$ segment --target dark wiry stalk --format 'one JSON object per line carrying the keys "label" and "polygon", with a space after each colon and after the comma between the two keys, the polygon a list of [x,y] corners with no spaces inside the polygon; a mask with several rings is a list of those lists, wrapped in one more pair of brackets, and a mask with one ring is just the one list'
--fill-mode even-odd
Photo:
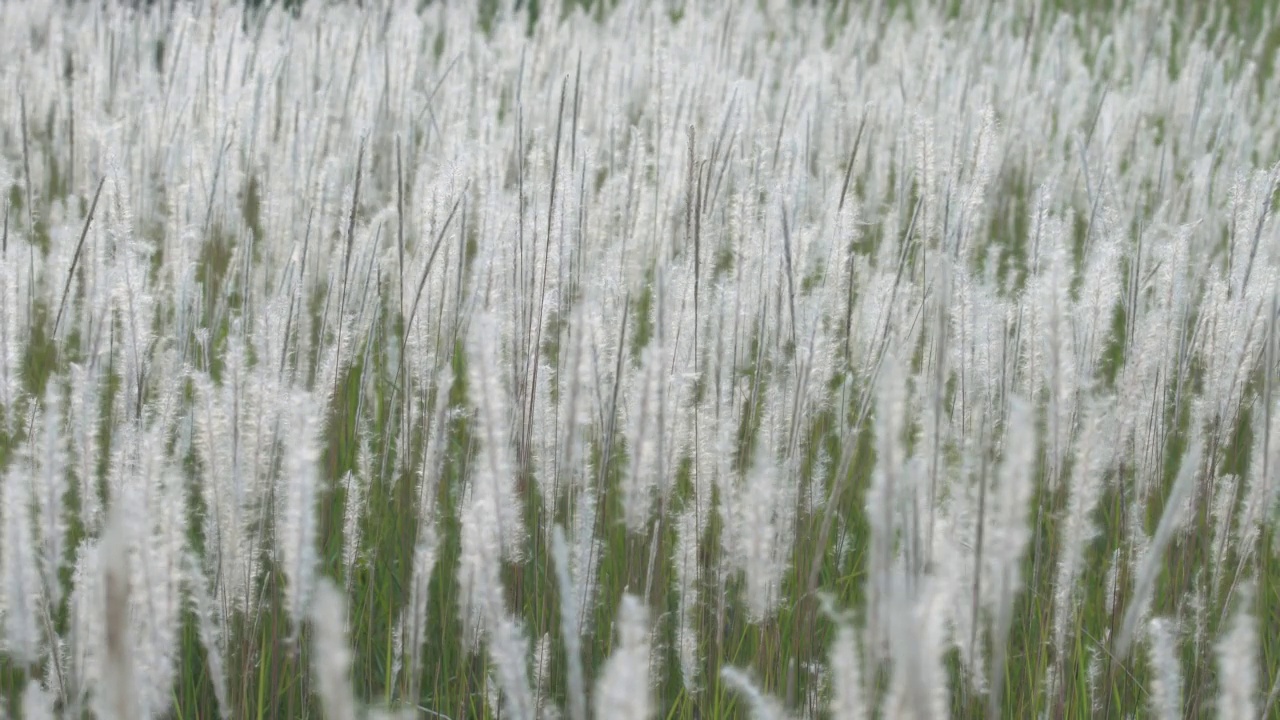
{"label": "dark wiry stalk", "polygon": [[[593,523],[593,537],[603,537],[604,511],[608,504],[605,500],[604,489],[612,456],[618,413],[618,397],[621,386],[623,359],[626,355],[625,349],[627,322],[630,305],[630,292],[624,297],[624,304],[620,323],[615,370],[605,434],[603,440],[603,448],[596,481],[595,495],[596,501],[596,516]],[[585,578],[590,576],[592,567],[596,561],[596,543],[592,543],[589,553],[587,567],[581,570]],[[585,602],[584,607],[579,609],[579,631],[585,623]]]}
{"label": "dark wiry stalk", "polygon": [[405,322],[399,353],[402,358],[407,344],[407,338],[418,308],[420,298],[432,265],[447,231],[469,187],[469,181],[459,196],[455,201],[447,218],[437,235],[419,280],[410,312]]}
{"label": "dark wiry stalk", "polygon": [[[346,298],[351,256],[354,242],[354,225],[359,199],[365,143],[363,138],[359,147],[355,180],[353,188],[351,208],[348,217],[343,265],[343,270],[337,314],[336,352],[340,363],[342,351],[342,339],[345,323],[343,319]],[[337,397],[337,386],[341,373],[336,371],[334,379],[333,396]]]}
{"label": "dark wiry stalk", "polygon": [[304,234],[302,253],[299,261],[297,277],[295,281],[287,317],[280,354],[278,374],[283,378],[288,355],[289,342],[292,335],[292,326],[295,313],[300,310],[302,303],[301,295],[305,277],[306,263],[313,217],[314,217],[314,207],[308,213],[307,225]]}
{"label": "dark wiry stalk", "polygon": [[531,471],[531,450],[536,392],[540,364],[537,360],[543,331],[546,299],[548,262],[557,193],[558,175],[567,84],[567,77],[562,81],[553,160],[546,232],[544,239],[542,274],[537,320],[527,362],[531,364],[531,379],[527,388],[528,398],[523,441],[521,445],[521,473],[526,477]]}
{"label": "dark wiry stalk", "polygon": [[[28,287],[35,287],[34,274],[34,245],[35,241],[29,156],[29,148],[27,126],[27,117],[24,93],[19,93],[22,148],[25,190],[26,196],[27,236],[29,261],[28,266]],[[27,319],[28,323],[28,336],[31,331],[30,325],[34,320],[33,306],[34,302],[34,293],[30,293],[28,297]]]}
{"label": "dark wiry stalk", "polygon": [[[400,137],[396,137],[396,165],[397,213],[398,287],[399,299],[396,315],[399,316],[404,310],[404,251],[405,247],[404,232],[405,225],[402,158]],[[408,399],[408,368],[402,353],[397,357],[399,382]],[[401,416],[400,438],[406,438],[410,420],[410,403],[405,402]],[[403,339],[408,331],[407,325],[401,325],[401,338]],[[385,465],[386,453],[384,453],[383,464]],[[387,413],[391,412],[390,404]]]}
{"label": "dark wiry stalk", "polygon": [[105,175],[99,182],[77,244],[66,278],[53,329],[53,335],[56,339],[68,292],[85,242],[87,237],[87,233],[94,215],[106,179]]}
{"label": "dark wiry stalk", "polygon": [[792,351],[796,350],[796,326],[795,293],[791,243],[791,236],[789,224],[789,219],[785,203],[781,204],[782,217],[784,257],[788,292],[788,303],[790,318],[790,340]]}

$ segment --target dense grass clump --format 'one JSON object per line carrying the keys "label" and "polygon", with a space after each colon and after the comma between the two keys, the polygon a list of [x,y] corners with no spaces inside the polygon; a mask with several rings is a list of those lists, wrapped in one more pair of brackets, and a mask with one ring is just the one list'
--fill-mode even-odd
{"label": "dense grass clump", "polygon": [[841,718],[1271,717],[1280,694],[1280,395],[1279,77],[1271,71],[1278,32],[1265,7],[1238,14],[1141,2],[1130,8],[984,3],[595,2],[463,3],[69,5],[51,1],[0,4],[0,211],[0,714],[22,717]]}

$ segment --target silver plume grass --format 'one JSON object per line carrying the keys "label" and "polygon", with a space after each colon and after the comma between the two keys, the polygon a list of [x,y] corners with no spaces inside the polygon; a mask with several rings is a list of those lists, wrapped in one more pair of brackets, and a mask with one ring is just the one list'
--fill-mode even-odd
{"label": "silver plume grass", "polygon": [[652,700],[649,673],[650,658],[648,616],[647,610],[635,596],[624,595],[620,605],[617,626],[617,645],[601,669],[594,695],[595,717],[607,716],[626,720],[646,720],[653,717],[655,710]]}
{"label": "silver plume grass", "polygon": [[317,528],[316,507],[320,480],[317,464],[319,456],[319,411],[310,395],[300,392],[293,395],[293,406],[285,435],[287,439],[284,463],[279,489],[280,509],[277,518],[276,540],[281,560],[281,568],[286,580],[286,605],[297,628],[309,617],[309,610],[317,579]]}

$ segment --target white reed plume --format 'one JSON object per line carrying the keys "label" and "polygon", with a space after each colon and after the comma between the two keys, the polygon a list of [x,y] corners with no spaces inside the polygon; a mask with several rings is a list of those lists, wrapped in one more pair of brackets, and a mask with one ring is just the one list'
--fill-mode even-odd
{"label": "white reed plume", "polygon": [[[660,329],[641,352],[641,368],[633,386],[627,406],[626,442],[630,461],[621,485],[624,520],[629,533],[640,533],[649,522],[656,491],[662,480],[665,431],[671,419],[668,415],[668,389],[669,359],[664,351],[662,336]],[[665,320],[659,314],[654,321],[659,325]],[[666,288],[658,287],[653,292],[661,294]],[[655,303],[660,309],[663,303],[658,299]]]}
{"label": "white reed plume", "polygon": [[286,604],[296,628],[307,619],[317,577],[317,531],[316,506],[320,481],[317,463],[319,457],[320,409],[308,393],[296,392],[292,400],[292,407],[285,435],[285,455],[277,493],[279,508],[276,519],[276,541],[281,560],[280,567],[286,581]]}
{"label": "white reed plume", "polygon": [[1150,689],[1151,695],[1151,708],[1158,720],[1177,720],[1184,716],[1181,664],[1179,658],[1177,635],[1177,628],[1171,621],[1154,617],[1149,623],[1148,635],[1149,641],[1149,663],[1153,673]]}
{"label": "white reed plume", "polygon": [[[1261,411],[1256,415],[1254,444],[1250,458],[1250,469],[1244,489],[1236,535],[1239,555],[1236,572],[1236,577],[1253,557],[1259,539],[1268,522],[1273,520],[1280,483],[1280,407],[1280,401],[1269,401],[1264,397],[1262,403],[1272,402],[1270,411]],[[1220,563],[1215,563],[1215,571]]]}
{"label": "white reed plume", "polygon": [[1200,472],[1202,450],[1199,438],[1194,437],[1190,448],[1184,457],[1177,477],[1171,490],[1152,541],[1145,551],[1123,619],[1120,633],[1112,652],[1120,659],[1126,658],[1138,624],[1146,613],[1161,565],[1164,552],[1180,526],[1195,487],[1195,481]]}
{"label": "white reed plume", "polygon": [[[1028,523],[1031,499],[1034,493],[1037,446],[1036,430],[1032,410],[1028,403],[1015,397],[1010,404],[1010,411],[1002,447],[1004,455],[999,471],[997,487],[991,498],[990,521],[990,534],[983,550],[987,557],[983,559],[990,571],[995,631],[994,641],[997,649],[1002,648],[1006,641],[1013,617],[1013,606],[1022,584],[1020,567],[1031,533]],[[1004,674],[997,661],[995,673]]]}
{"label": "white reed plume", "polygon": [[39,477],[35,487],[38,518],[39,554],[44,591],[49,607],[56,608],[61,604],[62,596],[61,571],[64,565],[68,524],[64,502],[68,491],[65,419],[63,414],[60,387],[51,381],[46,388],[42,417],[39,454]]}
{"label": "white reed plume", "polygon": [[1230,529],[1241,483],[1238,475],[1226,474],[1217,478],[1211,486],[1211,492],[1209,513],[1214,526],[1210,538],[1212,552],[1215,560],[1209,569],[1211,587],[1216,594],[1220,587],[1225,573],[1230,572],[1225,559],[1230,548]]}
{"label": "white reed plume", "polygon": [[623,720],[644,720],[653,717],[655,710],[649,676],[650,658],[648,612],[639,599],[631,595],[624,595],[620,603],[617,621],[617,645],[601,669],[594,693],[595,717],[608,717]]}
{"label": "white reed plume", "polygon": [[552,552],[560,598],[560,625],[566,656],[567,669],[568,711],[570,720],[586,720],[586,692],[582,659],[580,615],[577,603],[579,592],[575,590],[574,581],[571,577],[570,559],[563,530],[559,525],[553,529]]}
{"label": "white reed plume", "polygon": [[354,720],[357,716],[357,706],[349,675],[352,656],[347,640],[345,599],[338,587],[328,578],[321,578],[314,586],[314,602],[309,609],[309,617],[313,630],[314,645],[312,653],[315,688],[321,702],[325,717],[329,720]]}
{"label": "white reed plume", "polygon": [[408,658],[407,675],[412,698],[418,696],[411,691],[415,691],[423,665],[423,656],[428,642],[427,625],[430,596],[429,589],[439,550],[439,541],[434,524],[429,518],[422,518],[420,522],[419,535],[414,547],[412,577],[408,602],[401,614],[398,626],[398,634],[402,646],[400,650],[401,656]]}
{"label": "white reed plume", "polygon": [[95,688],[93,708],[97,717],[114,720],[143,717],[141,699],[138,694],[136,661],[133,652],[133,624],[130,620],[131,597],[134,589],[130,574],[130,546],[132,542],[120,505],[113,505],[97,551],[102,606],[97,608],[101,618],[97,626],[103,632],[99,655],[95,655],[98,683]]}
{"label": "white reed plume", "polygon": [[1067,512],[1062,533],[1062,550],[1058,561],[1053,588],[1053,648],[1061,664],[1070,650],[1067,640],[1067,630],[1072,625],[1080,588],[1077,580],[1083,564],[1085,546],[1098,532],[1091,517],[1101,495],[1103,476],[1109,469],[1111,454],[1105,444],[1110,435],[1111,420],[1102,401],[1097,401],[1086,411],[1076,449],[1067,505]]}
{"label": "white reed plume", "polygon": [[530,654],[529,642],[520,623],[501,608],[491,603],[488,608],[489,638],[487,650],[496,670],[502,692],[504,714],[509,712],[514,718],[532,720],[536,717],[536,702],[528,675],[527,661]]}
{"label": "white reed plume", "polygon": [[[130,528],[126,548],[130,578],[131,653],[135,666],[139,712],[148,717],[160,715],[171,702],[171,689],[177,674],[181,634],[183,567],[186,550],[186,499],[184,479],[174,468],[165,451],[171,421],[160,419],[151,427],[134,435],[137,439],[112,470],[109,480],[115,480],[114,513]],[[164,406],[165,400],[157,400],[157,405]]]}
{"label": "white reed plume", "polygon": [[33,665],[41,658],[42,596],[39,566],[35,549],[35,537],[31,514],[33,501],[31,493],[33,480],[28,463],[20,460],[1,475],[3,486],[0,498],[0,530],[4,538],[0,547],[0,594],[3,598],[2,607],[3,648],[10,657],[22,664]]}
{"label": "white reed plume", "polygon": [[947,716],[950,703],[950,692],[944,660],[948,619],[947,609],[955,605],[964,589],[947,578],[929,575],[918,577],[908,571],[905,559],[895,564],[888,598],[889,650],[893,677],[884,703],[887,716],[921,720]]}
{"label": "white reed plume", "polygon": [[481,444],[480,457],[476,463],[470,490],[476,503],[483,503],[482,516],[492,524],[502,559],[518,563],[524,555],[525,530],[521,509],[523,504],[516,493],[516,466],[512,460],[510,403],[508,394],[500,381],[498,343],[500,327],[491,315],[485,313],[473,319],[466,343],[468,362],[468,386],[476,411],[476,433]]}
{"label": "white reed plume", "polygon": [[683,509],[677,516],[675,524],[676,537],[672,560],[674,575],[673,583],[677,593],[679,606],[676,644],[683,685],[688,692],[697,691],[700,671],[700,662],[698,640],[697,610],[699,606],[699,582],[700,575],[699,549],[701,538],[696,506],[691,506]]}
{"label": "white reed plume", "polygon": [[901,368],[892,352],[886,354],[876,392],[876,426],[877,462],[866,497],[866,512],[871,531],[868,565],[868,628],[873,635],[866,638],[869,656],[880,659],[888,631],[892,570],[897,544],[902,489],[906,482],[904,471],[908,462],[903,442],[907,412],[907,391]]}
{"label": "white reed plume", "polygon": [[113,400],[118,417],[140,418],[154,333],[152,321],[155,309],[155,298],[151,291],[148,268],[149,249],[134,234],[132,200],[125,183],[124,173],[113,157],[108,160],[112,177],[112,192],[108,199],[107,223],[110,237],[115,249],[113,270],[112,305],[122,320],[121,357],[122,388]]}
{"label": "white reed plume", "polygon": [[830,651],[829,667],[831,675],[832,695],[828,710],[834,720],[866,720],[869,716],[869,709],[866,696],[866,690],[863,684],[862,663],[855,630],[844,624],[838,631]]}
{"label": "white reed plume", "polygon": [[602,561],[603,541],[595,533],[598,500],[591,488],[584,488],[578,495],[572,518],[573,525],[569,564],[573,580],[574,605],[578,615],[577,630],[585,635],[591,631],[585,621],[595,610],[598,577]]}
{"label": "white reed plume", "polygon": [[760,690],[746,673],[732,666],[725,666],[720,673],[720,677],[728,687],[743,698],[750,716],[755,720],[786,720],[788,716],[782,704],[776,699],[769,696]]}
{"label": "white reed plume", "polygon": [[28,681],[21,700],[22,717],[28,720],[55,720],[58,716],[55,712],[55,695],[41,686],[40,682],[34,678]]}
{"label": "white reed plume", "polygon": [[463,647],[470,650],[474,642],[481,639],[490,629],[490,607],[501,607],[503,602],[501,576],[501,547],[495,522],[493,503],[474,484],[468,493],[460,513],[461,532],[459,562],[457,570],[459,586],[458,611],[463,628]]}
{"label": "white reed plume", "polygon": [[100,570],[98,566],[100,555],[97,541],[89,540],[78,546],[72,572],[72,589],[68,603],[68,628],[66,636],[66,654],[67,684],[63,700],[72,711],[82,709],[94,684],[98,681],[98,664],[96,660],[105,644],[105,630],[101,608],[105,604]]}
{"label": "white reed plume", "polygon": [[221,720],[228,720],[231,716],[227,669],[224,659],[227,654],[228,637],[202,571],[201,564],[194,555],[188,553],[185,558],[185,578],[201,644],[205,649],[210,677]]}
{"label": "white reed plume", "polygon": [[557,377],[561,407],[559,411],[561,427],[556,437],[557,449],[555,473],[568,480],[571,487],[579,487],[586,481],[586,429],[590,427],[595,396],[593,378],[593,351],[599,351],[592,345],[600,341],[600,334],[598,311],[590,298],[574,306],[568,330],[562,370]]}
{"label": "white reed plume", "polygon": [[788,500],[784,485],[787,481],[773,456],[771,448],[760,448],[741,486],[735,503],[734,532],[737,538],[737,554],[733,561],[746,578],[745,597],[751,622],[762,622],[775,612],[781,599],[781,581],[789,562],[791,545],[794,539],[790,522],[795,506]]}
{"label": "white reed plume", "polygon": [[502,531],[497,517],[499,497],[497,477],[473,478],[464,499],[460,513],[461,535],[458,575],[460,590],[458,605],[463,635],[463,646],[469,650],[473,642],[484,638],[487,651],[497,672],[506,709],[518,718],[533,718],[535,704],[526,666],[529,644],[517,619],[506,612],[501,577],[502,549]]}
{"label": "white reed plume", "polygon": [[539,718],[547,717],[556,712],[554,703],[548,696],[548,685],[550,672],[551,654],[551,633],[544,633],[534,646],[532,660],[534,680],[535,704],[535,716]]}
{"label": "white reed plume", "polygon": [[[0,254],[0,413],[0,427],[7,433],[17,419],[20,399],[23,393],[20,378],[22,353],[26,343],[19,315],[26,303],[21,301],[19,264],[16,242],[8,250]],[[22,288],[28,291],[32,288]]]}
{"label": "white reed plume", "polygon": [[1044,442],[1050,488],[1058,488],[1071,440],[1073,419],[1076,407],[1076,393],[1079,381],[1076,364],[1076,341],[1070,325],[1072,306],[1070,298],[1071,266],[1069,240],[1064,222],[1050,213],[1051,191],[1047,186],[1040,189],[1033,221],[1033,248],[1036,273],[1029,282],[1033,299],[1030,304],[1031,340],[1032,346],[1029,351],[1030,394],[1036,397],[1041,387],[1047,391],[1049,400],[1046,432]]}
{"label": "white reed plume", "polygon": [[240,344],[233,336],[224,359],[223,384],[218,388],[207,373],[193,373],[192,380],[195,400],[192,412],[194,423],[193,444],[204,472],[201,490],[206,510],[202,522],[206,539],[204,560],[209,575],[215,582],[212,592],[221,606],[230,611],[246,609],[259,564],[253,539],[253,507],[262,493],[258,489],[251,452],[255,436],[274,435],[257,426],[258,414],[247,410],[257,402],[250,398],[243,376],[243,355]]}
{"label": "white reed plume", "polygon": [[342,481],[347,493],[344,507],[342,556],[344,576],[348,590],[352,585],[361,542],[362,521],[374,472],[370,433],[366,428],[359,429],[359,448],[357,453],[356,472],[347,472]]}
{"label": "white reed plume", "polygon": [[1258,623],[1249,609],[1253,604],[1253,591],[1247,588],[1239,594],[1238,606],[1229,628],[1217,644],[1219,683],[1216,710],[1219,718],[1248,718],[1257,717],[1258,668],[1257,663]]}
{"label": "white reed plume", "polygon": [[80,522],[89,530],[95,530],[99,526],[102,502],[98,481],[97,463],[100,456],[99,430],[100,426],[99,397],[100,372],[92,366],[73,364],[70,369],[71,385],[68,413],[71,449],[74,457],[74,469],[78,481],[79,513]]}

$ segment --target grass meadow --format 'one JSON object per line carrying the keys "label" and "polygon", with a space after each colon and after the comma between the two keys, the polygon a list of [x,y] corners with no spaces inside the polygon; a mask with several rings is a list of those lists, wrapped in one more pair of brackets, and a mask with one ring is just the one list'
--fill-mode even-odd
{"label": "grass meadow", "polygon": [[682,720],[721,718],[1251,718],[1280,716],[1280,221],[1280,84],[1275,7],[1151,0],[1123,4],[752,1],[472,3],[304,3],[288,9],[228,3],[32,2],[0,2],[0,698],[0,715],[16,718],[444,718]]}

